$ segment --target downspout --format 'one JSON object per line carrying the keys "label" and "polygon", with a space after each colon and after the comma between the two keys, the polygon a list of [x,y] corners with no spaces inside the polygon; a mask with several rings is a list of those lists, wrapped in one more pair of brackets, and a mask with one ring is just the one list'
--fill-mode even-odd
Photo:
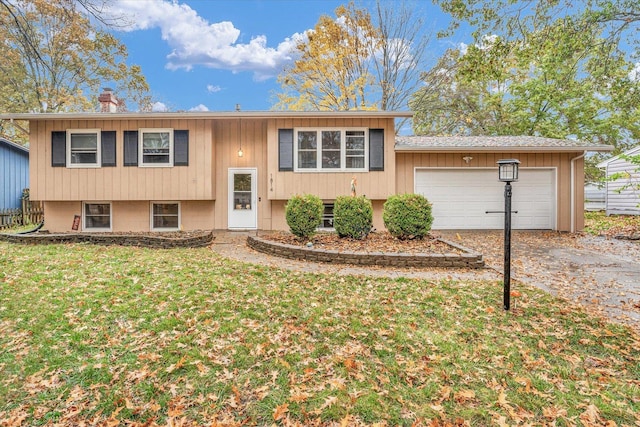
{"label": "downspout", "polygon": [[570,230],[573,234],[575,231],[575,213],[576,209],[575,202],[576,202],[575,197],[575,161],[584,158],[587,152],[585,151],[580,155],[571,159],[571,210],[570,208],[571,214],[571,225]]}

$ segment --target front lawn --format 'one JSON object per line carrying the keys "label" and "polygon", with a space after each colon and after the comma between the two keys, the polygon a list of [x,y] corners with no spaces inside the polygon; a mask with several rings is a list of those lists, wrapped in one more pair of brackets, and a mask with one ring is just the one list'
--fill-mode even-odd
{"label": "front lawn", "polygon": [[38,246],[0,244],[0,425],[174,425],[488,425],[639,425],[640,417],[640,343],[638,335],[621,326],[606,323],[538,290],[516,286],[514,310],[506,314],[501,307],[501,283],[378,279],[305,274],[223,260],[209,249],[160,250],[95,246],[85,244]]}

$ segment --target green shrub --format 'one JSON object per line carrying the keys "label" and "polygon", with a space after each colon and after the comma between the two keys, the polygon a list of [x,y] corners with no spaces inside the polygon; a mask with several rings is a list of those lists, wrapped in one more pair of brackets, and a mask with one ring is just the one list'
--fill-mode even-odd
{"label": "green shrub", "polygon": [[359,197],[347,196],[340,196],[336,198],[334,206],[334,226],[337,233],[340,237],[348,237],[356,239],[363,239],[368,235],[371,230],[373,221],[373,210],[371,202],[363,196]]}
{"label": "green shrub", "polygon": [[314,235],[317,228],[322,224],[323,209],[324,211],[322,200],[316,196],[307,194],[301,196],[297,195],[291,198],[287,203],[285,209],[286,220],[292,234],[300,238],[308,238]]}
{"label": "green shrub", "polygon": [[424,196],[416,194],[401,194],[389,197],[383,207],[383,222],[390,234],[399,239],[404,240],[417,238],[421,239],[430,231],[433,220],[431,205]]}

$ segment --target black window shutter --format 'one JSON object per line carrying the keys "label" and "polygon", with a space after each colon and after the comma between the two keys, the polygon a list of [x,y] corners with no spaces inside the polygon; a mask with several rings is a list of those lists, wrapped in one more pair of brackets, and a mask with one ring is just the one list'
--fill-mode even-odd
{"label": "black window shutter", "polygon": [[384,171],[384,129],[369,129],[369,171]]}
{"label": "black window shutter", "polygon": [[51,135],[52,162],[52,167],[66,167],[66,131],[53,131]]}
{"label": "black window shutter", "polygon": [[189,162],[189,130],[174,130],[174,166],[188,166]]}
{"label": "black window shutter", "polygon": [[279,163],[279,171],[293,171],[293,154],[294,152],[293,129],[278,129],[278,141]]}
{"label": "black window shutter", "polygon": [[124,131],[124,166],[138,166],[138,131]]}
{"label": "black window shutter", "polygon": [[101,131],[101,166],[106,167],[116,166],[116,131]]}

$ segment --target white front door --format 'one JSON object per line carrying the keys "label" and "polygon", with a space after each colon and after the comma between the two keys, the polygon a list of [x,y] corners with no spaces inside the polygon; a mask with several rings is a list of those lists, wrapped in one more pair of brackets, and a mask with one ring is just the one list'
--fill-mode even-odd
{"label": "white front door", "polygon": [[257,170],[254,168],[237,168],[229,169],[228,181],[229,183],[228,214],[228,229],[257,229],[257,187],[256,183],[257,179]]}

